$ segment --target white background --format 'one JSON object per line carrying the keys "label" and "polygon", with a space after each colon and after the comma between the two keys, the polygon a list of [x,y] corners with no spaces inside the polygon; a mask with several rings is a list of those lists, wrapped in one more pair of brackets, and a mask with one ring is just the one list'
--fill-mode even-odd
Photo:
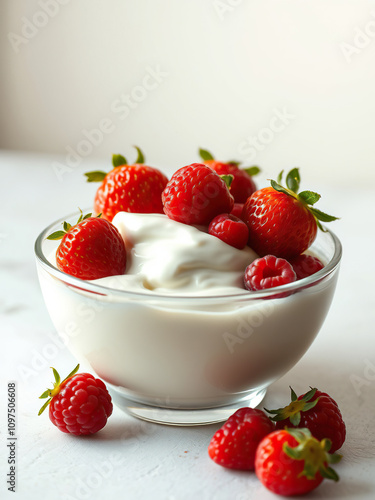
{"label": "white background", "polygon": [[[197,146],[207,147],[223,160],[235,158],[261,165],[267,178],[283,168],[300,166],[306,180],[314,181],[308,187],[316,189],[322,176],[333,183],[350,185],[354,180],[363,185],[375,179],[373,138],[375,107],[375,4],[369,0],[112,0],[2,0],[0,8],[1,44],[1,90],[0,147],[67,154],[67,150],[77,150],[87,131],[96,130],[103,119],[111,120],[110,132],[97,136],[94,147],[83,149],[81,156],[101,158],[108,167],[111,153],[121,152],[133,159],[132,143],[142,146],[150,163],[159,167],[174,170],[197,159]],[[275,109],[288,111],[288,123],[275,122],[276,132],[263,131],[273,123]],[[150,69],[162,71],[159,81],[144,80]],[[247,142],[258,137],[258,147],[252,150]],[[131,95],[130,107],[120,101]]]}

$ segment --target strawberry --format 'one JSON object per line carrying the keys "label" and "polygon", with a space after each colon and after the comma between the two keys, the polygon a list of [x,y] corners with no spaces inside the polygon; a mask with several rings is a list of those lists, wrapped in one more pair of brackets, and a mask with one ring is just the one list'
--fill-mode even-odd
{"label": "strawberry", "polygon": [[285,496],[302,495],[318,487],[325,478],[338,481],[338,475],[328,464],[336,463],[341,459],[340,455],[328,453],[331,445],[329,439],[318,440],[313,437],[308,429],[286,429],[284,430],[277,430],[267,435],[260,443],[256,451],[255,464],[255,473],[264,486],[274,493]]}
{"label": "strawberry", "polygon": [[214,435],[209,444],[208,451],[210,458],[218,464],[224,467],[234,469],[253,470],[256,449],[260,441],[268,434],[274,431],[274,425],[262,410],[245,407],[236,411],[227,421]]}
{"label": "strawberry", "polygon": [[102,182],[97,190],[94,202],[94,211],[97,213],[102,213],[104,218],[111,221],[116,214],[121,211],[137,213],[163,213],[163,208],[161,198],[161,194],[168,181],[167,177],[157,169],[149,166],[144,165],[144,155],[137,146],[138,156],[135,164],[127,165],[127,160],[121,155],[113,155],[112,159],[113,169],[108,173],[100,171],[89,172],[85,174],[88,182]]}
{"label": "strawberry", "polygon": [[245,223],[237,217],[231,214],[222,214],[215,217],[210,223],[208,229],[208,233],[220,239],[226,243],[238,249],[242,249],[246,246],[248,239],[248,229]]}
{"label": "strawberry", "polygon": [[108,276],[124,274],[126,267],[126,251],[124,242],[117,228],[109,221],[100,217],[91,217],[91,214],[84,215],[82,212],[76,224],[72,226],[65,221],[63,225],[64,230],[57,231],[48,236],[47,239],[52,240],[62,240],[56,252],[56,260],[57,266],[61,271],[84,280],[92,280]]}
{"label": "strawberry", "polygon": [[331,449],[332,453],[341,448],[345,440],[346,434],[346,427],[337,404],[329,395],[314,388],[297,398],[297,396],[291,387],[291,403],[286,407],[275,410],[264,410],[273,415],[272,420],[276,422],[276,428],[281,429],[286,426],[289,427],[308,428],[314,437],[319,440],[327,437],[332,443]]}
{"label": "strawberry", "polygon": [[312,206],[320,199],[320,195],[311,191],[303,191],[298,193],[300,182],[299,168],[293,168],[286,177],[286,187],[280,185],[283,172],[279,175],[277,182],[271,180],[271,187],[261,189],[252,194],[245,203],[241,217],[248,226],[249,230],[249,245],[260,256],[270,254],[287,259],[293,258],[304,252],[313,242],[317,233],[317,228],[323,229],[319,221],[330,222],[338,218],[328,215]]}
{"label": "strawberry", "polygon": [[233,180],[230,186],[230,191],[234,199],[235,203],[245,203],[247,199],[252,193],[256,191],[256,186],[252,178],[252,177],[260,172],[259,167],[255,166],[244,168],[239,168],[239,162],[235,161],[223,162],[216,161],[210,152],[203,149],[199,149],[199,154],[204,164],[216,171],[220,175],[233,175]]}
{"label": "strawberry", "polygon": [[112,414],[113,408],[111,397],[104,383],[99,379],[94,378],[90,373],[77,373],[79,367],[79,363],[72,372],[61,382],[60,376],[56,370],[52,368],[54,374],[55,380],[53,389],[47,389],[40,397],[40,399],[49,398],[40,410],[38,415],[41,415],[49,404],[49,416],[51,421],[60,431],[76,435],[86,435],[96,433],[106,425],[108,417]]}
{"label": "strawberry", "polygon": [[187,224],[208,225],[215,216],[224,213],[228,213],[232,210],[234,202],[233,198],[228,189],[232,176],[224,176],[221,178],[215,171],[203,164],[195,163],[181,168],[175,172],[163,191],[162,196],[163,205],[165,214],[171,219]]}

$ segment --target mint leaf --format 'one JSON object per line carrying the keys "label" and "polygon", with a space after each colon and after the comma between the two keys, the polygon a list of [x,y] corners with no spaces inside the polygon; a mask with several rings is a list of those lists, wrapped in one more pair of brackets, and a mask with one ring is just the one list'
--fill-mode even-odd
{"label": "mint leaf", "polygon": [[210,152],[206,150],[202,149],[199,149],[199,154],[202,160],[205,161],[214,160],[214,158]]}

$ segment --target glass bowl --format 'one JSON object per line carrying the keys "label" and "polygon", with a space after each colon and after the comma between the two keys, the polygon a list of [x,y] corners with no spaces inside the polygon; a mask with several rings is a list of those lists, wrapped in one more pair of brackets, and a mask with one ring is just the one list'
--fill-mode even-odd
{"label": "glass bowl", "polygon": [[238,408],[245,406],[256,407],[264,397],[267,387],[293,367],[308,349],[322,326],[334,294],[342,251],[339,239],[331,232],[319,232],[310,251],[325,263],[325,267],[310,277],[273,289],[254,292],[243,291],[236,295],[195,297],[158,295],[153,293],[137,293],[114,289],[73,277],[57,269],[50,258],[58,244],[45,238],[60,228],[64,220],[76,221],[79,214],[75,213],[51,224],[36,238],[35,249],[39,280],[46,306],[58,333],[79,362],[105,381],[116,404],[134,416],[159,423],[182,425],[208,424],[225,420]]}

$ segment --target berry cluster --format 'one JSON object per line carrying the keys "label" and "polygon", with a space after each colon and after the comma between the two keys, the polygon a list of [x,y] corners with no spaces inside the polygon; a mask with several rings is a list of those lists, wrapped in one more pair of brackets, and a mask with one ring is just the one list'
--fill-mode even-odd
{"label": "berry cluster", "polygon": [[274,410],[265,410],[274,416],[270,418],[261,409],[243,408],[236,411],[213,436],[208,447],[208,454],[215,463],[230,469],[255,470],[256,475],[267,488],[274,493],[286,496],[303,494],[316,488],[325,478],[337,481],[339,476],[329,465],[340,461],[341,455],[333,453],[344,444],[346,430],[338,405],[329,395],[314,388],[298,398],[292,389],[292,402],[287,407]]}

